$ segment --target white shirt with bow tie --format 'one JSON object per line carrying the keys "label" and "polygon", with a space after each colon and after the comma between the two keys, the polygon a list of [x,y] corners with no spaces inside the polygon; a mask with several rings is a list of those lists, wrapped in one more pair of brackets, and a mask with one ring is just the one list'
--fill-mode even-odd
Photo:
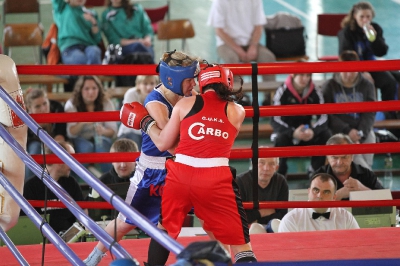
{"label": "white shirt with bow tie", "polygon": [[286,214],[281,221],[279,227],[278,232],[295,232],[308,231],[331,230],[358,229],[359,229],[359,225],[353,216],[350,212],[343,208],[330,208],[326,211],[331,213],[329,220],[322,216],[316,219],[312,219],[312,213],[315,211],[311,208],[296,208]]}

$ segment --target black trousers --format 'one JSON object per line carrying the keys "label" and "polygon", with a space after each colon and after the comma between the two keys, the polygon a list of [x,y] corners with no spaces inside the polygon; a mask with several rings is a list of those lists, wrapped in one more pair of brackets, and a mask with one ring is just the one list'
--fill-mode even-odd
{"label": "black trousers", "polygon": [[385,72],[370,72],[371,75],[374,80],[375,83],[375,87],[380,89],[381,91],[382,101],[390,100],[394,100],[397,99],[397,81],[393,74],[392,73],[388,71],[383,71]]}
{"label": "black trousers", "polygon": [[[321,145],[325,145],[327,141],[331,136],[331,131],[328,129],[323,131],[317,135],[314,135],[314,138],[309,141],[305,142],[301,140],[297,145],[293,144],[293,140],[292,137],[278,133],[275,142],[275,147],[298,146]],[[311,166],[314,171],[325,164],[326,156],[312,156],[311,159]],[[285,176],[287,173],[288,168],[287,163],[287,158],[283,157],[279,159],[279,166],[278,173],[279,173]]]}

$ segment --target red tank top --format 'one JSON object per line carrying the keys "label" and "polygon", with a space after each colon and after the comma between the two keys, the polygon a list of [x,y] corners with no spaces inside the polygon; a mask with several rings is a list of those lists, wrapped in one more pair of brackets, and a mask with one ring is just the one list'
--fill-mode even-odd
{"label": "red tank top", "polygon": [[204,104],[203,108],[198,112],[185,118],[181,121],[180,134],[180,140],[177,148],[176,149],[176,154],[183,154],[189,156],[200,158],[213,158],[218,157],[229,158],[232,146],[237,134],[237,130],[229,121],[226,114],[226,108],[227,102],[218,98],[217,94],[213,91],[210,91],[200,96],[203,98]]}

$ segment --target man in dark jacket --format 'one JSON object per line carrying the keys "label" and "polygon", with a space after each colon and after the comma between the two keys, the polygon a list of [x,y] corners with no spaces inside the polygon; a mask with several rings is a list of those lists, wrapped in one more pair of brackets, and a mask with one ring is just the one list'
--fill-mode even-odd
{"label": "man in dark jacket", "polygon": [[[258,201],[288,201],[288,185],[284,176],[276,172],[279,166],[279,158],[258,158]],[[265,227],[273,219],[282,219],[288,210],[286,209],[247,209],[246,211],[247,219],[249,224],[257,223],[261,224]],[[243,202],[253,201],[253,171],[250,170],[236,176],[236,182],[239,188],[241,196]],[[252,230],[252,226],[250,226],[250,233]]]}
{"label": "man in dark jacket", "polygon": [[[372,171],[359,165],[354,163],[352,154],[346,154],[344,155],[328,155],[327,158],[329,164],[318,169],[314,174],[321,173],[327,173],[331,175],[336,179],[337,183],[336,200],[341,200],[349,198],[350,191],[358,191],[380,189],[384,188]],[[353,144],[353,143],[349,136],[340,133],[334,135],[327,141],[327,145],[338,145]]]}
{"label": "man in dark jacket", "polygon": [[[327,115],[318,115],[316,121],[312,123],[313,115],[304,115],[302,116],[275,116],[271,118],[271,122],[274,132],[271,136],[271,140],[274,142],[276,147],[300,145],[298,146],[319,145],[324,145],[331,135],[328,125],[328,119]],[[277,90],[274,97],[274,105],[292,105],[315,104],[324,104],[323,96],[320,90],[316,89],[311,78],[311,74],[293,74],[288,76],[286,80]],[[311,173],[320,167],[325,164],[325,156],[313,156],[311,159],[311,165],[308,172]],[[287,170],[287,158],[280,158],[278,173],[286,176]]]}
{"label": "man in dark jacket", "polygon": [[[82,201],[83,199],[82,191],[75,178],[70,176],[71,169],[66,164],[60,163],[62,164],[47,164],[46,167],[50,176],[76,201]],[[46,186],[39,177],[33,176],[25,183],[23,195],[27,200],[45,200],[46,191],[47,189],[47,200],[52,201],[60,201],[56,195],[49,189]],[[70,210],[66,208],[48,207],[46,212],[50,215],[49,224],[57,234],[68,229],[76,222],[76,217],[72,214]],[[59,143],[65,150],[71,154],[73,154],[74,150],[71,144],[61,141]],[[44,208],[35,208],[39,214],[44,214]],[[45,154],[53,154],[53,152],[47,147],[45,147]]]}

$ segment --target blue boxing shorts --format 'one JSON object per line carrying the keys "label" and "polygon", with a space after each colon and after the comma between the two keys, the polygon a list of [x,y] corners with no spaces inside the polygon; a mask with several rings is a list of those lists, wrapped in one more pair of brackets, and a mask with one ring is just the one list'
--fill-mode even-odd
{"label": "blue boxing shorts", "polygon": [[[158,223],[160,215],[161,201],[161,197],[165,183],[166,171],[165,165],[166,159],[165,157],[161,157],[149,156],[141,153],[136,165],[136,169],[134,175],[130,180],[130,184],[125,201],[147,218],[155,225]],[[119,213],[118,218],[127,223],[136,226],[140,226],[128,218],[121,213]]]}

